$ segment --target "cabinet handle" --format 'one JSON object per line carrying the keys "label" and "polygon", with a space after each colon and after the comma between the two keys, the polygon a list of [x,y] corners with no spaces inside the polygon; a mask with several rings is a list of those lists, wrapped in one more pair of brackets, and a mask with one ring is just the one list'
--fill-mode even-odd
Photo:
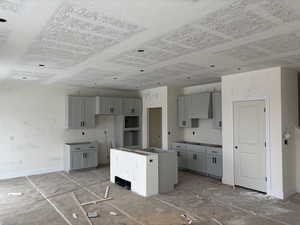
{"label": "cabinet handle", "polygon": [[219,121],[219,127],[222,127],[222,121]]}
{"label": "cabinet handle", "polygon": [[85,122],[83,120],[82,125],[83,123],[83,128],[85,126]]}
{"label": "cabinet handle", "polygon": [[193,160],[197,160],[197,154],[193,154]]}

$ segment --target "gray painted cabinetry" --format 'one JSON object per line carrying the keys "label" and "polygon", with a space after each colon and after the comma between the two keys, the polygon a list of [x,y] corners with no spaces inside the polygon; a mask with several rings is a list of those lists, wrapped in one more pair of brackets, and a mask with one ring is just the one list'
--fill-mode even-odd
{"label": "gray painted cabinetry", "polygon": [[98,159],[97,142],[87,142],[85,143],[69,143],[65,144],[65,170],[67,171],[76,170],[80,169],[97,167],[98,165]]}
{"label": "gray painted cabinetry", "polygon": [[222,101],[221,94],[220,92],[216,92],[214,93],[213,94],[213,124],[214,128],[218,129],[222,128]]}
{"label": "gray painted cabinetry", "polygon": [[126,115],[137,115],[141,114],[141,110],[142,103],[141,105],[141,100],[136,98],[124,98],[123,101],[123,114]]}
{"label": "gray painted cabinetry", "polygon": [[95,126],[95,97],[70,96],[67,96],[66,104],[66,114],[67,128],[72,129],[90,128],[94,128]]}
{"label": "gray painted cabinetry", "polygon": [[213,127],[216,129],[220,129],[222,126],[222,122],[221,99],[221,92],[215,92],[211,93],[207,92],[208,93],[202,93],[190,95],[178,96],[177,102],[178,110],[177,108],[178,116],[178,126],[182,128],[195,128],[199,126],[199,120],[204,119],[213,119]]}
{"label": "gray painted cabinetry", "polygon": [[178,161],[178,169],[185,169],[193,171],[200,173],[204,175],[208,175],[213,177],[220,178],[222,177],[222,147],[212,147],[198,144],[180,143],[172,143],[172,150],[177,151]]}

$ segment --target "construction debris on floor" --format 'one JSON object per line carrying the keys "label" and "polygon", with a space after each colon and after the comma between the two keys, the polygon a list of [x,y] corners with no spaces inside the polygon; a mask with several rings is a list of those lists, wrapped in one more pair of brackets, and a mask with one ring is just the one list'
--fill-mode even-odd
{"label": "construction debris on floor", "polygon": [[[142,197],[116,185],[109,183],[109,167],[92,170],[73,172],[69,173],[59,172],[0,181],[0,225],[32,225],[36,224],[59,225],[181,225],[186,224],[201,225],[300,225],[300,195],[295,195],[284,201],[271,198],[262,194],[238,188],[234,189],[229,186],[223,185],[218,181],[185,172],[179,172],[179,183],[173,192],[146,198]],[[20,194],[10,194],[8,193],[22,193]]]}

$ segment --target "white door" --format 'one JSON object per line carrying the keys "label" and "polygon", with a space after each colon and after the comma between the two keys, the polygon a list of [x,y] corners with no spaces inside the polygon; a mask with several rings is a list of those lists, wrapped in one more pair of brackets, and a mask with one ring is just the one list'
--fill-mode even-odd
{"label": "white door", "polygon": [[266,192],[266,146],[265,148],[266,133],[265,102],[261,99],[256,101],[246,101],[234,103],[234,151],[235,173],[235,185],[237,185],[256,190]]}

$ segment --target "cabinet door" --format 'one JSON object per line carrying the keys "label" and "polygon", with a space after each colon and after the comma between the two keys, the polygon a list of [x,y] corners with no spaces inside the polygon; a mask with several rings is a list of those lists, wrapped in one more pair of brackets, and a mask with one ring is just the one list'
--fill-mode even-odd
{"label": "cabinet door", "polygon": [[179,151],[177,152],[178,156],[178,168],[184,169],[188,168],[188,156],[187,151]]}
{"label": "cabinet door", "polygon": [[190,96],[180,96],[179,95],[177,104],[178,108],[178,126],[183,128],[190,127],[189,109],[190,105]]}
{"label": "cabinet door", "polygon": [[124,98],[123,101],[122,106],[123,104],[123,114],[128,115],[139,115],[141,112],[141,100],[137,98]]}
{"label": "cabinet door", "polygon": [[67,119],[68,119],[67,124],[69,129],[80,129],[82,126],[83,119],[82,102],[82,97],[74,96],[68,96],[67,99],[68,108],[68,112]]}
{"label": "cabinet door", "polygon": [[213,176],[216,177],[222,177],[222,155],[220,154],[214,154],[209,153],[208,155],[207,162],[207,166],[208,174]]}
{"label": "cabinet door", "polygon": [[111,98],[109,97],[99,97],[98,99],[97,106],[98,104],[97,109],[97,114],[112,114],[114,105],[113,106],[113,102]]}
{"label": "cabinet door", "polygon": [[83,166],[83,152],[79,151],[72,151],[71,154],[71,170],[74,170],[83,168],[84,164]]}
{"label": "cabinet door", "polygon": [[214,167],[213,158],[211,153],[207,153],[206,158],[207,172],[209,175],[213,175]]}
{"label": "cabinet door", "polygon": [[86,162],[86,166],[87,164],[86,168],[96,167],[98,166],[97,163],[98,165],[97,155],[97,151],[87,151],[86,154],[86,159],[85,157]]}
{"label": "cabinet door", "polygon": [[84,97],[84,105],[83,103],[84,111],[84,128],[95,128],[95,123],[96,105],[96,101],[95,97]]}
{"label": "cabinet door", "polygon": [[199,162],[198,156],[197,152],[189,151],[188,152],[188,169],[190,170],[197,171],[197,169]]}
{"label": "cabinet door", "polygon": [[197,172],[205,174],[207,173],[206,168],[206,155],[205,151],[201,151],[197,153],[198,155],[198,160],[196,170]]}
{"label": "cabinet door", "polygon": [[[121,115],[122,113],[122,99],[120,98],[115,97],[111,98],[111,99],[113,103],[113,109],[112,114],[117,115]],[[111,108],[110,111],[111,113]]]}
{"label": "cabinet door", "polygon": [[203,93],[199,94],[196,94],[191,96],[190,111],[190,117],[193,118],[206,119],[211,118],[210,112],[211,104],[211,94],[209,93]]}
{"label": "cabinet door", "polygon": [[215,129],[219,129],[222,128],[222,104],[221,93],[219,92],[215,92],[217,93],[213,93],[213,126]]}

